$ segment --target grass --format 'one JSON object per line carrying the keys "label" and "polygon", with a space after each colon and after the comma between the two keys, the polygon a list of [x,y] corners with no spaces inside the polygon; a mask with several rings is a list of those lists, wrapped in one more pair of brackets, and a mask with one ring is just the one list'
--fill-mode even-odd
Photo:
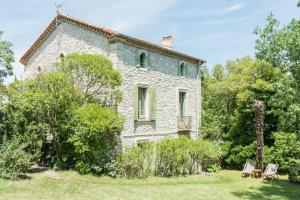
{"label": "grass", "polygon": [[272,182],[264,182],[257,179],[240,178],[240,173],[237,171],[230,171],[224,170],[211,176],[199,176],[177,177],[169,178],[153,177],[146,179],[135,179],[131,180],[123,178],[115,179],[107,177],[96,177],[89,175],[82,176],[73,171],[57,172],[48,171],[28,174],[28,178],[16,181],[0,179],[0,199],[21,200],[27,199],[34,200],[43,199],[48,200],[64,200],[62,199],[75,200],[83,199],[90,200],[98,199],[115,200],[149,200],[156,199],[165,200],[182,199],[186,200],[207,199],[231,199],[300,199],[300,185],[289,184],[286,176],[280,176],[280,179]]}

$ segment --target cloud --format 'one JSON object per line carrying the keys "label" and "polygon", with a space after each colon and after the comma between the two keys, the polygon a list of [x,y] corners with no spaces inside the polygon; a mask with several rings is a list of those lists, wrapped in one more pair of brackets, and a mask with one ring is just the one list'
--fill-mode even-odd
{"label": "cloud", "polygon": [[[76,13],[82,13],[78,16],[82,17],[88,21],[111,28],[115,29],[116,31],[128,33],[133,32],[143,26],[149,25],[158,21],[161,15],[165,13],[169,9],[176,5],[180,0],[163,0],[165,1],[157,0],[146,1],[134,0],[124,0],[120,1],[114,0],[110,0],[109,2],[101,0],[100,1],[88,0],[85,1],[85,5],[82,5],[82,1],[77,0],[73,0],[72,3],[65,5],[66,11],[68,11],[68,6],[72,12],[69,14]],[[79,8],[80,10],[73,12]],[[85,10],[88,12],[83,12]]]}
{"label": "cloud", "polygon": [[238,4],[231,5],[226,8],[219,13],[224,14],[225,14],[235,11],[240,10],[243,6],[244,8],[244,4],[242,3],[236,3]]}
{"label": "cloud", "polygon": [[209,17],[222,16],[239,10],[243,8],[246,5],[243,3],[236,3],[238,4],[233,4],[219,10],[208,11],[198,12],[200,11],[193,12],[189,11],[185,12],[182,12],[181,15],[186,16],[194,17],[199,16],[205,16]]}
{"label": "cloud", "polygon": [[202,22],[194,24],[192,25],[196,26],[200,26],[217,25],[231,23],[243,21],[250,19],[254,17],[253,15],[250,15],[242,17],[227,19],[214,20]]}

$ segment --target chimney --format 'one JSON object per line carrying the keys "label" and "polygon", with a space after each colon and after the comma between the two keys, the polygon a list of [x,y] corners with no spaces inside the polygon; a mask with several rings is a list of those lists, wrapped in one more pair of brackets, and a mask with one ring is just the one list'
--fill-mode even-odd
{"label": "chimney", "polygon": [[163,47],[170,48],[168,49],[173,49],[173,37],[171,36],[166,36],[162,38],[162,43],[161,43]]}

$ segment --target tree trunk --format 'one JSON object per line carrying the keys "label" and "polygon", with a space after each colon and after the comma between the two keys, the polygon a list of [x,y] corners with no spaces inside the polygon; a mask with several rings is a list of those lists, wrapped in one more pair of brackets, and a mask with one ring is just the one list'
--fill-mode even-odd
{"label": "tree trunk", "polygon": [[258,168],[263,170],[263,164],[264,146],[264,139],[263,135],[264,127],[264,102],[262,101],[255,101],[254,105],[253,106],[255,113],[256,128],[257,144],[257,158]]}

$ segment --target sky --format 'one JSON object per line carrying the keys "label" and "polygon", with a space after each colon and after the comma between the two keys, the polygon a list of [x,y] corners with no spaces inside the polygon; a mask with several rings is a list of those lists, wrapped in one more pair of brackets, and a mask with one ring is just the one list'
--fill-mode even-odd
{"label": "sky", "polygon": [[[61,12],[89,22],[98,25],[113,29],[119,32],[127,35],[159,44],[163,36],[172,35],[174,38],[174,49],[181,52],[205,59],[209,68],[218,63],[224,64],[227,60],[239,58],[248,55],[254,56],[255,52],[254,48],[256,36],[253,33],[256,26],[265,26],[267,16],[272,13],[283,25],[287,23],[293,18],[300,18],[300,8],[297,8],[297,0],[184,0],[74,0],[0,0],[0,30],[4,32],[2,39],[8,40],[13,43],[13,50],[15,54],[14,73],[18,79],[22,78],[24,71],[23,65],[19,63],[19,59],[38,37],[49,23],[56,16],[56,4],[62,5]],[[12,81],[14,77],[6,78],[6,83]]]}

